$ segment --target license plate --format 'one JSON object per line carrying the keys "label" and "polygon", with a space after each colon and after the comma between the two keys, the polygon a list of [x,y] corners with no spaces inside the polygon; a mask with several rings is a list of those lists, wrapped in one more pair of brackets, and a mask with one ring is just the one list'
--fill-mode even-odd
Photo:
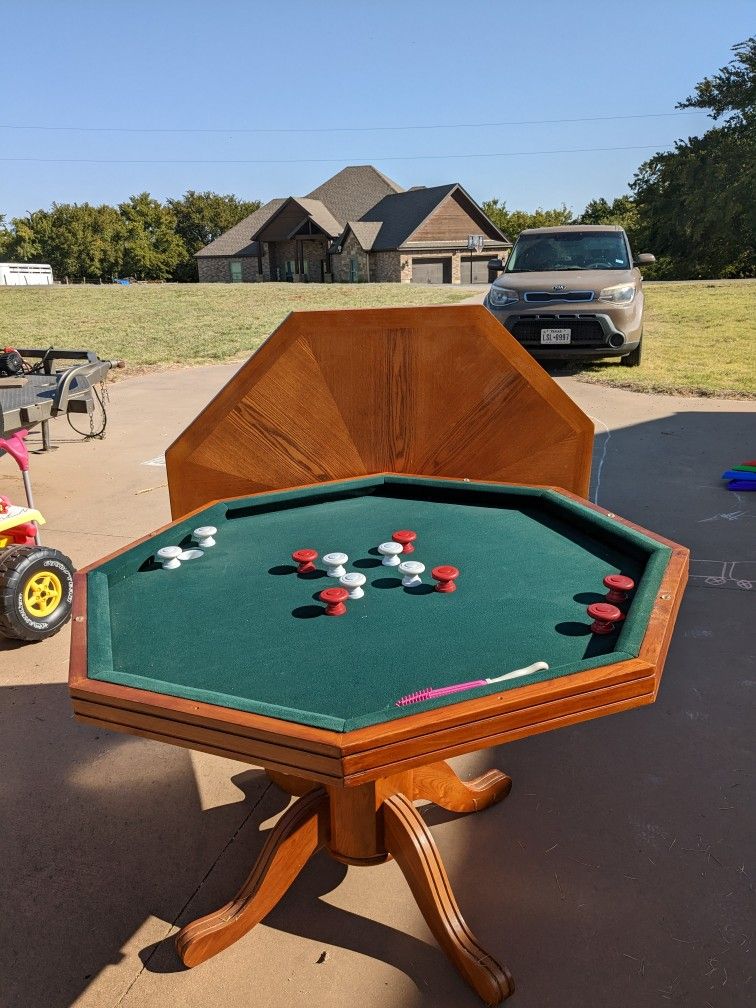
{"label": "license plate", "polygon": [[571,340],[571,329],[561,329],[553,328],[551,329],[541,329],[541,344],[570,344]]}

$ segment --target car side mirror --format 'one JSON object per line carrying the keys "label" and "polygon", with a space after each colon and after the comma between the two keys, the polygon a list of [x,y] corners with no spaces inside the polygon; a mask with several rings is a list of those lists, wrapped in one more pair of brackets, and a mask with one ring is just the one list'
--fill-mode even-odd
{"label": "car side mirror", "polygon": [[635,265],[638,266],[649,265],[655,263],[656,260],[654,255],[649,253],[643,253],[638,255],[635,259]]}

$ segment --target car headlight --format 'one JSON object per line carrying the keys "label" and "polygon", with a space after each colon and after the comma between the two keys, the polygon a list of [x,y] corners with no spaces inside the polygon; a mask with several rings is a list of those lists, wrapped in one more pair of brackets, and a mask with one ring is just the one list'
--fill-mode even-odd
{"label": "car headlight", "polygon": [[631,283],[607,287],[601,290],[599,294],[599,300],[625,304],[632,302],[636,292],[635,285]]}
{"label": "car headlight", "polygon": [[489,290],[489,300],[492,305],[497,306],[504,306],[518,301],[518,292],[514,290],[492,285]]}

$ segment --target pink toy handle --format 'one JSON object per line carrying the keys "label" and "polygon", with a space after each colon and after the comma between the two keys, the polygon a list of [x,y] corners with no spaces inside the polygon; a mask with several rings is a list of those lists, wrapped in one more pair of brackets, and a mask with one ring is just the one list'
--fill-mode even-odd
{"label": "pink toy handle", "polygon": [[478,680],[430,689],[427,694],[427,699],[439,697],[476,687],[487,685],[487,679]]}
{"label": "pink toy handle", "polygon": [[26,429],[22,429],[13,433],[10,437],[6,438],[0,439],[0,451],[4,451],[12,457],[22,472],[27,472],[29,469],[29,453],[24,440],[30,432]]}
{"label": "pink toy handle", "polygon": [[458,692],[489,684],[489,680],[485,679],[481,679],[442,687],[432,688],[426,688],[407,695],[396,701],[395,705],[401,707],[431,699],[441,697]]}

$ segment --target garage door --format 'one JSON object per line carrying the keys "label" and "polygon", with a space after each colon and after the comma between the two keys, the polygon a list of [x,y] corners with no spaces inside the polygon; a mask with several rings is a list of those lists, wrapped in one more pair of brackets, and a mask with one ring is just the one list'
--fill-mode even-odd
{"label": "garage door", "polygon": [[472,263],[469,256],[463,253],[461,260],[461,283],[488,284],[488,272],[487,263],[493,256],[473,256]]}
{"label": "garage door", "polygon": [[451,283],[451,258],[414,258],[412,264],[412,283],[432,284]]}

